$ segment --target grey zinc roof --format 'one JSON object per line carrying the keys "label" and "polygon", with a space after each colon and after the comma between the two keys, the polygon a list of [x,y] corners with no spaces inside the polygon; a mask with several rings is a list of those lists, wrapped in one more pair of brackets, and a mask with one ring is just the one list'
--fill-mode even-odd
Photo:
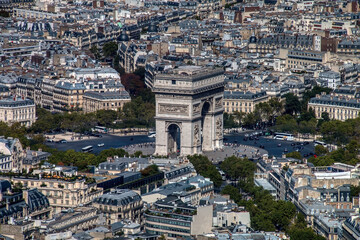
{"label": "grey zinc roof", "polygon": [[34,105],[34,102],[32,100],[28,99],[23,99],[19,97],[8,97],[10,98],[1,99],[0,102],[0,106],[3,107],[18,107],[23,106]]}
{"label": "grey zinc roof", "polygon": [[255,93],[250,92],[232,91],[225,91],[224,94],[224,98],[227,99],[254,99],[262,97],[266,95],[266,92],[264,91],[259,92]]}
{"label": "grey zinc roof", "polygon": [[133,191],[128,189],[118,189],[114,191],[109,193],[104,194],[101,196],[95,199],[94,202],[101,204],[119,206],[123,206],[138,201],[142,200],[141,199],[140,195]]}
{"label": "grey zinc roof", "polygon": [[117,92],[102,92],[88,91],[90,92],[86,92],[84,95],[89,97],[103,100],[110,99],[130,99],[130,97],[129,93],[125,91]]}
{"label": "grey zinc roof", "polygon": [[78,83],[62,82],[58,82],[56,85],[57,89],[58,88],[69,90],[85,90],[86,88],[84,84],[82,83]]}
{"label": "grey zinc roof", "polygon": [[323,96],[311,98],[309,102],[310,103],[318,104],[331,105],[341,106],[345,107],[360,108],[360,104],[357,99],[348,99],[348,100],[344,98],[336,97],[335,96],[333,97],[329,95],[323,95]]}

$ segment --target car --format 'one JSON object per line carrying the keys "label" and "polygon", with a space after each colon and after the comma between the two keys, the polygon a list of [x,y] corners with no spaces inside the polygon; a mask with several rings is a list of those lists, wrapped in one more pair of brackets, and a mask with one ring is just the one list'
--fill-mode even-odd
{"label": "car", "polygon": [[258,146],[263,149],[266,147],[263,145]]}
{"label": "car", "polygon": [[67,140],[63,139],[62,139],[58,142],[61,143],[67,143]]}
{"label": "car", "polygon": [[284,150],[285,153],[289,151],[288,150],[286,147]]}
{"label": "car", "polygon": [[104,145],[104,143],[100,143],[96,146],[101,147],[105,146]]}
{"label": "car", "polygon": [[313,156],[315,154],[311,152],[310,151],[309,156]]}
{"label": "car", "polygon": [[306,141],[302,144],[307,145],[310,143],[307,141]]}
{"label": "car", "polygon": [[295,143],[291,143],[291,146],[295,146]]}
{"label": "car", "polygon": [[46,142],[54,142],[54,140],[52,139],[47,139]]}
{"label": "car", "polygon": [[308,154],[304,154],[303,157],[305,157],[305,158],[309,156]]}
{"label": "car", "polygon": [[249,138],[245,137],[244,136],[243,141],[247,141],[248,139]]}
{"label": "car", "polygon": [[300,142],[296,142],[296,145],[301,145],[301,143]]}
{"label": "car", "polygon": [[276,146],[281,147],[283,145],[280,143]]}

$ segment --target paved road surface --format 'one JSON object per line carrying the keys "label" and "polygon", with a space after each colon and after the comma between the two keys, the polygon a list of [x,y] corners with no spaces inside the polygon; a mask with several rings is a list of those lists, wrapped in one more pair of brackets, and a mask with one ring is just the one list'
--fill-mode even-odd
{"label": "paved road surface", "polygon": [[[47,143],[48,146],[56,148],[60,150],[64,150],[73,149],[76,151],[81,151],[82,148],[86,146],[92,145],[94,149],[93,153],[98,153],[104,149],[113,148],[125,147],[130,151],[134,151],[139,150],[144,152],[144,154],[151,153],[151,148],[147,149],[146,145],[139,145],[140,147],[129,147],[129,145],[139,144],[144,143],[154,143],[155,139],[154,138],[150,138],[144,135],[136,136],[124,136],[104,135],[100,138],[86,140],[70,142],[61,144],[62,143]],[[245,133],[234,135],[225,135],[226,140],[223,142],[226,144],[238,144],[251,146],[259,148],[260,144],[264,146],[264,150],[266,150],[270,156],[281,157],[286,147],[289,152],[295,151],[297,146],[300,150],[301,154],[307,154],[314,151],[314,146],[312,142],[310,144],[302,146],[300,145],[291,146],[291,144],[296,142],[287,141],[275,140],[271,138],[261,137],[256,141],[245,141],[243,140]],[[250,148],[242,147],[238,153],[238,150],[231,148],[225,151],[225,155],[231,156],[235,152],[241,156],[244,152],[245,148],[247,150],[245,154],[252,154]],[[220,152],[217,154],[214,153],[214,159],[223,157]],[[100,143],[104,143],[104,147],[99,147],[96,145]],[[281,147],[277,147],[280,142]]]}

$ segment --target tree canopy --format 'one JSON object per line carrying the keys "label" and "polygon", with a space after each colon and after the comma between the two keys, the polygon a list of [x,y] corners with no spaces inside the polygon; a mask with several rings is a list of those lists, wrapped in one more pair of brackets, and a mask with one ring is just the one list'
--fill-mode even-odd
{"label": "tree canopy", "polygon": [[103,53],[104,56],[107,57],[113,57],[113,58],[117,55],[118,45],[116,42],[108,42],[104,44],[102,49]]}
{"label": "tree canopy", "polygon": [[189,161],[193,164],[193,165],[197,173],[205,177],[210,179],[214,184],[216,187],[220,187],[222,183],[222,178],[220,174],[216,168],[212,163],[207,157],[203,155],[199,155],[195,154],[196,155],[188,156]]}

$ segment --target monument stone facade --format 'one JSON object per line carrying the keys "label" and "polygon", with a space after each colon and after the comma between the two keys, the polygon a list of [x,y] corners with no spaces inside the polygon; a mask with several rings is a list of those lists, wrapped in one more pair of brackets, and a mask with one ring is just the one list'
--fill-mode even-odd
{"label": "monument stone facade", "polygon": [[176,153],[184,156],[202,153],[202,151],[212,151],[216,149],[221,149],[223,145],[223,110],[224,76],[224,72],[222,68],[191,66],[183,66],[162,74],[158,74],[155,79],[153,89],[156,99],[156,145],[155,154],[160,155],[166,155]]}

